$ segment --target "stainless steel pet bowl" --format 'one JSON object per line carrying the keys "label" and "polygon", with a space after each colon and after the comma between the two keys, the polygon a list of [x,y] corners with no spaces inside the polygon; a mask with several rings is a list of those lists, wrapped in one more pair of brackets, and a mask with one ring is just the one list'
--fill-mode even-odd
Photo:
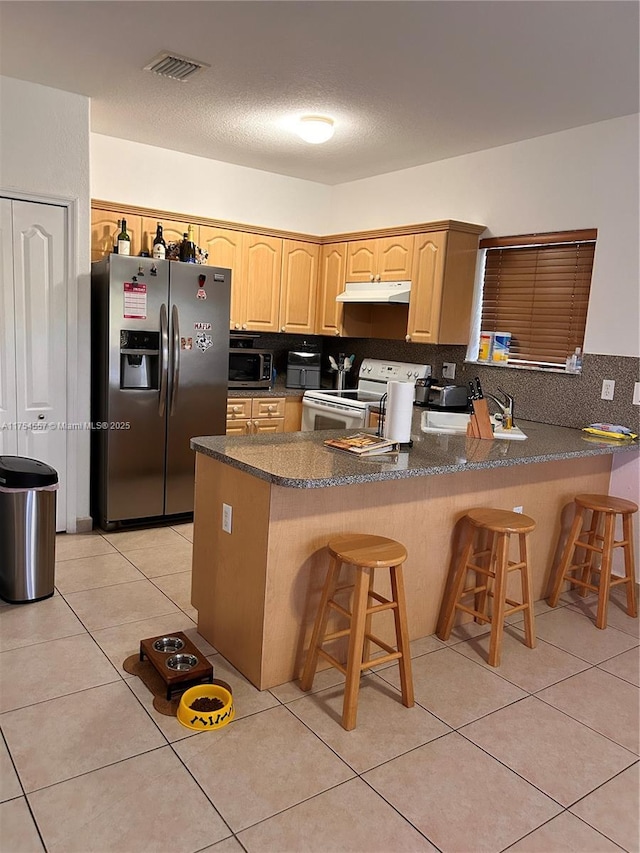
{"label": "stainless steel pet bowl", "polygon": [[153,648],[157,651],[166,653],[177,652],[184,648],[184,641],[178,637],[167,636],[157,639],[153,644]]}
{"label": "stainless steel pet bowl", "polygon": [[177,654],[167,658],[166,665],[171,669],[179,671],[189,671],[199,663],[198,658],[190,654]]}

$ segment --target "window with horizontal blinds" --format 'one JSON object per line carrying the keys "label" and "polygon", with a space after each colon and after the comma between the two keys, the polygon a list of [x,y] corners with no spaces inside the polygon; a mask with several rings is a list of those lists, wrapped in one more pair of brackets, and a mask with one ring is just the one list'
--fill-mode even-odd
{"label": "window with horizontal blinds", "polygon": [[[583,346],[595,245],[595,231],[571,232],[557,235],[558,242],[552,242],[553,235],[533,235],[529,238],[493,238],[481,242],[480,247],[486,249],[482,302],[481,329],[485,331],[511,332],[509,362],[548,366],[565,365],[567,356]],[[564,242],[559,241],[581,233],[587,238]],[[507,245],[498,245],[503,239]]]}

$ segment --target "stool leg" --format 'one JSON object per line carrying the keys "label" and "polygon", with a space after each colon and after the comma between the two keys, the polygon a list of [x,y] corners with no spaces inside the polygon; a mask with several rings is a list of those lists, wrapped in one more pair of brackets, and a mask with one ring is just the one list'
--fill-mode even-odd
{"label": "stool leg", "polygon": [[473,525],[467,522],[467,527],[460,557],[457,565],[454,571],[454,578],[451,586],[450,593],[446,600],[445,606],[440,618],[441,627],[438,628],[437,635],[440,639],[445,641],[449,638],[453,625],[455,614],[455,607],[464,586],[467,571],[466,567],[473,547],[474,529]]}
{"label": "stool leg", "polygon": [[534,620],[532,584],[528,558],[527,534],[519,534],[520,556],[520,562],[524,564],[521,570],[521,575],[523,602],[529,606],[524,610],[525,639],[525,644],[530,648],[535,648],[536,644],[536,640]]}
{"label": "stool leg", "polygon": [[548,600],[550,607],[556,607],[559,599],[561,588],[575,548],[575,543],[581,531],[584,517],[584,511],[582,507],[577,507],[576,514],[569,533],[558,569],[551,594]]}
{"label": "stool leg", "polygon": [[347,669],[342,720],[342,725],[345,730],[349,731],[354,729],[356,725],[358,697],[362,670],[363,652],[368,600],[369,582],[369,568],[357,566],[356,571],[356,578],[353,599],[347,665]]}
{"label": "stool leg", "polygon": [[612,556],[613,552],[614,537],[615,515],[612,513],[605,513],[605,519],[602,557],[600,575],[600,584],[598,598],[598,603],[596,621],[596,627],[600,629],[606,628],[607,622],[607,611],[610,588]]}
{"label": "stool leg", "polygon": [[496,550],[494,597],[488,662],[490,666],[496,667],[500,665],[502,639],[504,627],[504,617],[506,590],[508,570],[508,551],[509,539],[506,533],[498,533],[497,537]]}
{"label": "stool leg", "polygon": [[332,556],[330,562],[318,609],[300,685],[303,691],[308,691],[312,686],[317,666],[319,649],[326,630],[329,613],[328,601],[334,596],[341,565],[336,558]]}
{"label": "stool leg", "polygon": [[[584,560],[585,564],[581,576],[583,582],[591,583],[591,577],[594,571],[593,566],[593,562],[596,552],[590,549],[584,549]],[[596,542],[597,533],[600,526],[601,513],[593,510],[590,529],[587,532],[587,544],[594,546]],[[587,596],[590,591],[585,587],[579,587],[578,594],[583,598]],[[576,545],[576,552],[580,550],[580,546]]]}
{"label": "stool leg", "polygon": [[630,617],[636,618],[638,616],[635,583],[635,576],[632,517],[630,513],[623,514],[623,535],[626,544],[623,547],[625,567],[625,575],[628,580],[627,587],[627,612]]}
{"label": "stool leg", "polygon": [[[365,635],[363,651],[363,661],[369,661],[371,656],[371,641],[367,638],[371,633],[372,617],[372,613],[367,613],[365,624]],[[369,575],[368,593],[371,593],[374,583],[375,571],[371,568]],[[368,606],[370,598],[368,594],[367,605]]]}
{"label": "stool leg", "polygon": [[390,567],[391,576],[392,598],[398,606],[394,609],[394,617],[398,650],[402,656],[398,661],[400,673],[401,689],[403,704],[407,707],[414,707],[414,697],[409,636],[407,623],[402,565]]}
{"label": "stool leg", "polygon": [[[487,576],[483,576],[480,572],[475,572],[475,585],[476,587],[484,583],[485,588],[480,592],[476,593],[474,605],[476,611],[485,615],[487,608],[488,586],[489,580]],[[486,551],[488,556],[487,567],[491,568],[495,553],[495,546],[496,540],[494,534],[490,531],[482,531],[484,532],[482,549]],[[475,616],[474,621],[478,624],[487,624]],[[474,554],[473,561],[477,563]]]}

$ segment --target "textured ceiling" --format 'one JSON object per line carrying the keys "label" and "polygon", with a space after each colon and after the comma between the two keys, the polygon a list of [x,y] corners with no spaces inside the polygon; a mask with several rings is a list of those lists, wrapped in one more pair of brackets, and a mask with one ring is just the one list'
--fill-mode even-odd
{"label": "textured ceiling", "polygon": [[[0,68],[1,74],[91,96],[92,131],[332,185],[638,112],[638,2],[531,1],[527,2],[368,2],[242,2],[92,2],[21,2],[0,2]],[[171,81],[140,69],[163,48],[212,65],[189,82]],[[294,117],[315,111],[335,117],[336,136],[324,146],[310,146],[293,135],[288,125]]]}

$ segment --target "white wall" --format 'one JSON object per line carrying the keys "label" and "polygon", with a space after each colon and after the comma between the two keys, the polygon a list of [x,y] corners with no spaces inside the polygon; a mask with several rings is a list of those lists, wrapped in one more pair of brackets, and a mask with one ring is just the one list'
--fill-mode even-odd
{"label": "white wall", "polygon": [[629,116],[434,163],[336,186],[332,192],[331,231],[336,233],[442,219],[455,219],[486,225],[490,234],[495,236],[597,227],[598,237],[585,342],[586,353],[629,356],[640,356],[640,341],[638,165],[638,116]]}
{"label": "white wall", "polygon": [[[70,364],[85,366],[71,370],[68,379],[68,402],[70,419],[79,422],[90,422],[90,381],[87,357],[90,345],[90,178],[89,151],[89,98],[6,77],[0,77],[0,126],[2,130],[0,149],[0,191],[7,195],[30,195],[74,202],[77,216],[71,224],[75,256],[72,261],[77,279],[77,303],[75,299],[75,287],[70,288],[70,308],[72,313],[69,319]],[[88,430],[69,432],[71,448],[68,471],[73,482],[68,482],[69,507],[77,518],[89,518],[89,482],[90,434]]]}
{"label": "white wall", "polygon": [[332,187],[314,182],[293,178],[93,133],[91,137],[91,193],[93,198],[248,224],[317,235],[326,232]]}

